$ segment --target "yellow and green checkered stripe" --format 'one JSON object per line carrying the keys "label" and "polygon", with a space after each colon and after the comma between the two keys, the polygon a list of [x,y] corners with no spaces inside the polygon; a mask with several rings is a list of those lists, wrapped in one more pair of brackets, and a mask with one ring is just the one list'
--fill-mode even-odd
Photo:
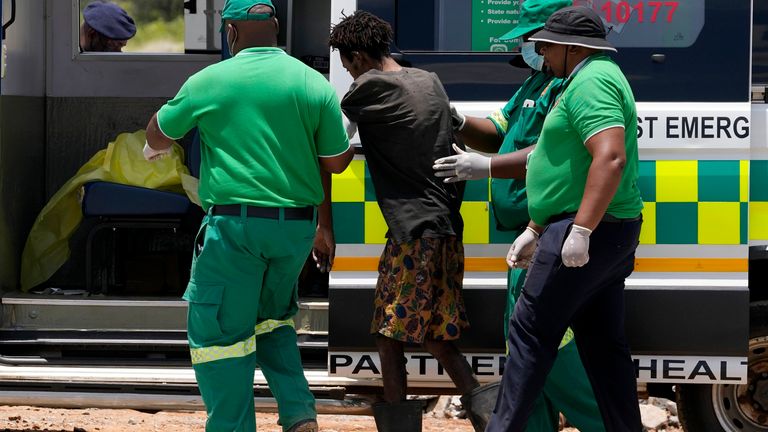
{"label": "yellow and green checkered stripe", "polygon": [[[641,237],[641,244],[707,244],[730,245],[747,244],[749,240],[768,240],[768,160],[747,161],[731,160],[681,160],[677,161],[641,161],[639,185],[645,205],[643,230]],[[333,202],[335,235],[338,243],[355,244],[377,244],[385,242],[386,225],[376,202],[375,194],[368,170],[363,160],[355,160],[345,172],[334,177],[332,198]],[[515,240],[510,233],[497,230],[489,201],[489,181],[469,181],[467,185],[461,212],[465,222],[465,244],[505,244]]]}
{"label": "yellow and green checkered stripe", "polygon": [[768,191],[765,187],[768,177],[768,161],[683,160],[679,161],[640,161],[640,178],[639,185],[645,205],[643,230],[641,236],[641,244],[681,244],[730,245],[747,244],[749,240],[768,239],[768,211]]}

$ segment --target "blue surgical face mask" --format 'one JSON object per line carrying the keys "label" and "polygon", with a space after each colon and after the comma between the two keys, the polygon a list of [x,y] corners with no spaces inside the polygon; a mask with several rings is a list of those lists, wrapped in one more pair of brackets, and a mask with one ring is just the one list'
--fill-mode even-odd
{"label": "blue surgical face mask", "polygon": [[544,64],[544,57],[535,51],[535,42],[530,41],[522,43],[521,48],[521,53],[523,57],[524,62],[528,65],[533,69],[538,71],[542,71]]}

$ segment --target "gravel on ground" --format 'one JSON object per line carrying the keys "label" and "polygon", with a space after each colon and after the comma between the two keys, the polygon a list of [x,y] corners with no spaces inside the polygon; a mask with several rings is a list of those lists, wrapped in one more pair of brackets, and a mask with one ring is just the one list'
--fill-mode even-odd
{"label": "gravel on ground", "polygon": [[[205,413],[200,411],[187,412],[163,411],[154,413],[127,409],[60,409],[23,406],[0,406],[0,432],[136,432],[204,432]],[[370,416],[350,415],[319,415],[318,420],[321,432],[376,432],[374,419]],[[468,420],[452,417],[450,418],[433,412],[423,415],[423,432],[474,432]],[[257,431],[262,432],[282,432],[277,422],[277,413],[257,413]],[[657,430],[646,429],[657,432],[681,432],[680,428],[666,426]],[[579,432],[575,428],[565,428],[564,432]]]}

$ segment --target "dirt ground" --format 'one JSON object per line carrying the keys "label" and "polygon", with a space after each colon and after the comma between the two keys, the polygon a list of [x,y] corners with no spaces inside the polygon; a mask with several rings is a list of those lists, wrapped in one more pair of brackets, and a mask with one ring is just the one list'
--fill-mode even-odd
{"label": "dirt ground", "polygon": [[[133,410],[75,409],[54,409],[23,406],[1,406],[0,411],[0,432],[23,432],[34,431],[57,432],[130,432],[136,431],[149,432],[155,431],[170,432],[204,432],[205,412],[170,412],[146,413]],[[377,432],[373,418],[368,416],[320,415],[318,421],[322,432]],[[473,432],[469,421],[454,419],[436,419],[424,415],[424,432]],[[277,414],[257,413],[257,428],[259,432],[280,432],[281,428],[277,424]]]}
{"label": "dirt ground", "polygon": [[[78,409],[55,409],[24,406],[0,406],[0,432],[30,432],[34,431],[51,432],[131,432],[135,431],[150,432],[158,431],[167,432],[204,432],[205,412],[168,412],[148,413],[132,410]],[[333,415],[321,415],[318,420],[322,432],[376,432],[373,417],[363,416]],[[474,432],[468,420],[437,418],[425,414],[423,428],[423,432]],[[276,414],[257,413],[257,428],[259,432],[280,432]],[[668,428],[665,432],[681,432],[676,428]],[[565,432],[579,432],[575,429],[565,428]]]}

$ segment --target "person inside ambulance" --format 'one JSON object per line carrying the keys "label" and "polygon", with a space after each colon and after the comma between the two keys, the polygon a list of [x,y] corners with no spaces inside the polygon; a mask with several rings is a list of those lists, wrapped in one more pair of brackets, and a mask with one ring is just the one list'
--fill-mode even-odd
{"label": "person inside ambulance", "polygon": [[[525,232],[529,218],[523,164],[506,164],[505,159],[522,161],[536,145],[546,116],[562,89],[564,80],[553,75],[544,64],[544,58],[535,51],[534,42],[528,40],[529,36],[543,28],[546,20],[552,13],[571,4],[571,0],[527,0],[521,7],[518,25],[499,39],[508,41],[522,38],[521,55],[509,62],[515,66],[529,68],[532,73],[506,105],[485,118],[479,118],[461,115],[454,107],[453,113],[455,127],[466,145],[478,150],[503,155],[493,159],[478,153],[464,152],[456,148],[458,155],[439,159],[435,163],[436,175],[449,182],[492,177],[491,183],[492,205],[498,229],[515,233],[515,238]],[[581,362],[572,331],[569,330],[561,342],[556,359],[526,427],[526,431],[550,432],[558,430],[559,412],[563,413],[572,425],[583,431],[601,431],[605,430],[591,385]],[[517,267],[508,269],[507,282],[507,305],[504,318],[504,335],[508,333],[509,320],[522,291],[527,269]]]}
{"label": "person inside ambulance", "polygon": [[126,45],[128,40],[136,35],[136,26],[133,20],[124,9],[111,2],[93,1],[83,9],[83,22],[80,28],[79,43],[81,52],[121,52]]}

